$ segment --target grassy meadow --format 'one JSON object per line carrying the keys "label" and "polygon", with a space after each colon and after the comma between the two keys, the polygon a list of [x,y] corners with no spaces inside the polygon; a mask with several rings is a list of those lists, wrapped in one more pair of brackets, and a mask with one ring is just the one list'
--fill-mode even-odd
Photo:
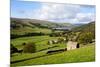
{"label": "grassy meadow", "polygon": [[[94,35],[94,33],[93,33],[95,29],[94,30],[94,25],[95,24],[91,23],[72,29],[70,32],[69,30],[65,31],[59,30],[55,30],[55,31],[50,28],[47,28],[51,25],[56,27],[57,25],[58,24],[52,24],[47,23],[41,24],[43,22],[36,24],[38,23],[33,24],[29,23],[28,25],[22,22],[18,23],[19,22],[12,21],[11,24],[12,24],[11,29],[11,37],[13,36],[13,38],[11,38],[11,55],[10,61],[11,63],[11,67],[19,66],[32,65],[51,64],[55,64],[68,63],[86,62],[90,62],[95,61],[95,43],[94,41],[92,42]],[[66,49],[68,44],[67,44],[70,39],[80,43],[80,48],[78,48],[71,50],[65,50],[65,47]],[[27,43],[35,43],[30,46],[25,48],[28,48],[30,50],[32,46],[35,46],[35,52],[24,53],[24,47],[29,44]],[[51,41],[53,41],[52,42],[52,43],[53,44],[47,43]],[[46,27],[43,27],[47,25],[50,25]],[[26,43],[26,45],[23,45],[23,43]],[[58,25],[61,25],[59,27],[63,26],[60,24]],[[53,42],[55,42],[56,41],[58,42],[54,43]],[[66,41],[63,40],[66,39]],[[18,52],[21,51],[23,52]],[[64,25],[66,24],[62,24]],[[88,30],[87,28],[88,26]],[[60,38],[60,42],[59,40]],[[33,51],[32,49],[31,51]],[[50,52],[52,53],[49,53]]]}
{"label": "grassy meadow", "polygon": [[[17,66],[33,65],[48,64],[53,64],[66,63],[81,62],[86,62],[84,61],[88,62],[91,61],[95,61],[95,48],[94,44],[90,44],[87,46],[85,46],[81,48],[73,50],[63,52],[59,53],[60,52],[51,54],[46,54],[48,50],[52,50],[61,49],[66,47],[66,43],[58,44],[47,45],[48,40],[53,40],[59,38],[57,37],[41,36],[35,36],[31,37],[25,37],[13,39],[11,41],[12,44],[15,44],[13,45],[19,49],[22,49],[23,48],[22,43],[24,42],[26,43],[31,42],[35,42],[36,44],[37,52],[33,53],[21,53],[23,54],[17,53],[13,54],[11,58],[11,65],[12,67]],[[49,48],[50,47],[52,48]]]}
{"label": "grassy meadow", "polygon": [[83,62],[88,62],[95,61],[95,46],[93,45],[88,45],[90,46],[80,48],[78,49],[67,51],[60,53],[47,55],[46,52],[47,51],[43,51],[35,53],[29,54],[24,54],[12,57],[11,61],[15,62],[13,61],[20,61],[16,63],[12,63],[11,66],[13,67],[14,66],[18,66],[33,65],[48,64],[53,64],[68,63]]}
{"label": "grassy meadow", "polygon": [[11,43],[15,45],[14,46],[18,48],[19,49],[21,49],[23,47],[22,44],[22,43],[26,42],[25,43],[33,42],[36,43],[37,50],[45,49],[49,47],[56,46],[57,45],[58,47],[61,46],[65,46],[65,45],[53,44],[55,45],[47,45],[47,44],[49,40],[54,40],[60,37],[56,37],[42,36],[34,36],[32,37],[25,37],[14,39],[11,40]]}

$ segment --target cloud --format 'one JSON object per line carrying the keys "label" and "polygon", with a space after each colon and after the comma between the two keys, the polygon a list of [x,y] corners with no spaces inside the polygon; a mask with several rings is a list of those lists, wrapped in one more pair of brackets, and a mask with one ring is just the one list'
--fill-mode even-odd
{"label": "cloud", "polygon": [[88,23],[92,21],[95,21],[95,14],[91,13],[78,13],[76,17],[73,19],[72,20],[73,23],[77,22],[84,23]]}
{"label": "cloud", "polygon": [[80,22],[88,22],[94,20],[95,16],[95,13],[87,12],[88,13],[83,13],[82,14],[81,9],[83,6],[77,5],[61,4],[49,3],[41,3],[41,7],[38,9],[34,9],[33,11],[33,15],[31,17],[35,19],[47,20],[57,22],[69,22],[73,23]]}

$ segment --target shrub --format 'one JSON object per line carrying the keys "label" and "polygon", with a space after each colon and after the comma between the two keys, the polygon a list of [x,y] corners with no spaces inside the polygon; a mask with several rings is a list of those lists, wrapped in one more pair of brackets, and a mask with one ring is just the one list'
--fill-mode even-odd
{"label": "shrub", "polygon": [[66,43],[68,40],[68,36],[64,37],[66,38]]}
{"label": "shrub", "polygon": [[10,48],[11,54],[18,52],[18,49],[14,46],[12,45],[14,44],[9,45],[12,46]]}
{"label": "shrub", "polygon": [[90,32],[86,32],[81,34],[80,35],[78,39],[78,42],[80,43],[87,44],[85,43],[90,43],[91,42],[93,38],[93,34]]}
{"label": "shrub", "polygon": [[32,53],[36,52],[36,45],[33,43],[29,43],[25,45],[23,49],[23,52],[26,53]]}
{"label": "shrub", "polygon": [[50,37],[57,37],[62,35],[62,33],[57,32],[49,34]]}
{"label": "shrub", "polygon": [[24,46],[27,44],[25,42],[21,44]]}

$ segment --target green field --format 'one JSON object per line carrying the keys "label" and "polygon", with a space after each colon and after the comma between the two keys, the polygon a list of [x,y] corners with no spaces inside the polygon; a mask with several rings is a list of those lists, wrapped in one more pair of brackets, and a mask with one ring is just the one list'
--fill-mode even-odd
{"label": "green field", "polygon": [[19,49],[21,49],[23,47],[22,44],[22,43],[26,42],[24,43],[34,42],[36,44],[37,50],[45,49],[49,47],[56,46],[57,45],[59,47],[64,46],[66,45],[55,44],[53,45],[47,45],[47,42],[50,40],[55,40],[60,37],[56,37],[42,36],[34,36],[32,37],[23,37],[15,39],[12,39],[11,42],[13,45]]}
{"label": "green field", "polygon": [[78,49],[67,51],[61,53],[53,54],[50,55],[46,54],[46,51],[39,52],[30,54],[24,54],[16,56],[11,58],[11,61],[15,62],[13,61],[19,61],[15,63],[10,64],[12,65],[10,66],[19,66],[30,65],[34,65],[47,64],[51,64],[66,63],[81,62],[86,62],[95,61],[95,46],[93,45],[88,45],[90,46],[83,47]]}
{"label": "green field", "polygon": [[32,32],[41,33],[39,32],[44,33],[46,34],[51,33],[51,30],[49,29],[44,28],[40,28],[34,27],[36,28],[26,27],[22,27],[24,28],[15,29],[11,30],[11,34],[23,35],[27,33],[34,33]]}
{"label": "green field", "polygon": [[58,38],[58,37],[41,36],[34,36],[32,37],[24,37],[13,39],[11,41],[12,44],[19,49],[22,49],[23,46],[22,45],[23,42],[27,43],[30,42],[35,42],[36,44],[37,52],[35,53],[21,53],[23,54],[17,53],[13,54],[13,56],[11,58],[11,66],[18,66],[31,65],[46,64],[51,64],[66,63],[79,62],[83,62],[87,61],[85,62],[94,61],[95,59],[95,49],[93,44],[91,44],[87,46],[82,47],[78,49],[67,51],[59,53],[60,52],[51,54],[46,54],[48,50],[52,50],[61,49],[66,47],[66,43],[59,44],[55,44],[49,45],[46,43],[50,40],[54,40]]}
{"label": "green field", "polygon": [[[90,62],[95,61],[95,41],[93,41],[95,38],[95,25],[94,21],[93,23],[86,24],[82,26],[74,28],[73,27],[75,27],[71,24],[65,23],[66,24],[53,23],[45,21],[40,20],[36,20],[22,19],[13,18],[14,21],[11,21],[11,45],[14,45],[12,46],[10,46],[14,49],[10,49],[11,51],[11,56],[10,60],[11,64],[11,67],[20,66],[36,65],[51,64],[71,63],[82,62]],[[72,49],[73,47],[71,46],[71,50],[67,51],[58,51],[53,53],[49,53],[48,55],[48,51],[54,51],[63,49],[67,48],[67,43],[68,41],[77,42],[77,44],[74,44],[75,48],[76,47],[73,51]],[[33,51],[35,50],[35,52],[32,52],[24,53],[24,47],[27,45],[29,46],[30,44],[28,43],[31,43],[31,47],[28,47],[28,49],[29,49],[34,46],[35,46],[36,49],[34,49],[30,50]],[[62,27],[66,27],[73,28],[70,32],[70,30],[68,31],[56,30],[52,30],[52,28],[56,28],[56,27],[60,28]],[[57,43],[48,44],[48,41],[53,41],[51,42],[57,41]],[[90,37],[84,36],[91,32],[93,34],[91,35],[87,35]],[[80,48],[77,48],[76,46],[78,43],[80,46]],[[19,51],[21,50],[23,51],[22,53],[18,52],[19,49]],[[84,34],[83,38],[82,39],[82,34]],[[26,43],[24,46],[23,43]],[[70,44],[71,45],[73,45],[73,44],[74,43]],[[66,39],[66,41],[63,40]],[[60,38],[60,42],[59,40]],[[16,47],[14,48],[12,47]]]}

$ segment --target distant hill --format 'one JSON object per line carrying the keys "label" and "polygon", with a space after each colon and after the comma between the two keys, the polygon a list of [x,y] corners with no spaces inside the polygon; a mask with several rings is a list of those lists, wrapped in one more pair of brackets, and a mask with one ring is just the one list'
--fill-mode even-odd
{"label": "distant hill", "polygon": [[13,28],[13,26],[17,26],[16,25],[20,27],[21,26],[35,27],[43,28],[47,28],[58,27],[68,27],[72,28],[74,26],[72,24],[68,23],[58,23],[47,21],[42,20],[30,19],[25,19],[15,18],[11,18],[11,28]]}
{"label": "distant hill", "polygon": [[23,18],[25,19],[21,18],[11,18],[11,25],[10,26],[11,30],[11,34],[15,34],[22,35],[26,33],[40,32],[49,33],[51,32],[51,28],[57,28],[55,27],[59,28],[57,27],[63,27],[72,28],[75,26],[73,24],[67,23],[57,23],[48,21],[33,19],[27,19]]}
{"label": "distant hill", "polygon": [[93,32],[94,34],[95,30],[95,21],[94,21],[92,22],[91,22],[87,24],[81,25],[72,29],[72,31],[85,32]]}
{"label": "distant hill", "polygon": [[80,26],[85,24],[82,23],[78,23],[74,24],[75,27]]}

